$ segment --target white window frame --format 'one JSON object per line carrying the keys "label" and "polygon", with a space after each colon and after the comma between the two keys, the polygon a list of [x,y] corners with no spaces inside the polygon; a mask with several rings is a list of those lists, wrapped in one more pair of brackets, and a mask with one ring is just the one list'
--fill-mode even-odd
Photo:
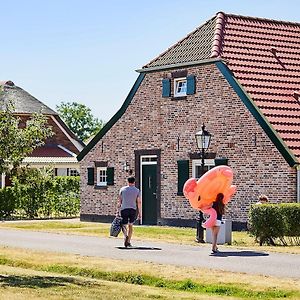
{"label": "white window frame", "polygon": [[107,167],[97,167],[96,172],[97,178],[96,185],[99,186],[107,186]]}
{"label": "white window frame", "polygon": [[[192,177],[198,179],[200,178],[196,178],[196,167],[201,167],[202,161],[201,159],[194,159],[196,160],[192,160]],[[208,170],[212,169],[215,165],[215,163],[214,159],[206,159],[204,160],[204,164],[207,168],[208,166]]]}
{"label": "white window frame", "polygon": [[[186,96],[187,94],[187,79],[186,77],[182,77],[180,78],[175,78],[174,81],[174,97],[179,97]],[[179,84],[181,83],[185,83],[185,89],[182,90],[184,91],[179,91]]]}

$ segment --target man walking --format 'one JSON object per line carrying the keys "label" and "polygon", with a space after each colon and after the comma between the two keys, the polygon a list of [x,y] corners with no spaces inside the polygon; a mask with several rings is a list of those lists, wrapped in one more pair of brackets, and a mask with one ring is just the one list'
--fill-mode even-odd
{"label": "man walking", "polygon": [[119,193],[118,210],[120,212],[122,219],[122,229],[124,236],[124,245],[126,248],[131,246],[131,241],[133,230],[133,224],[136,218],[141,219],[141,207],[140,190],[135,187],[135,177],[128,177],[127,182],[128,180],[128,185],[121,188]]}

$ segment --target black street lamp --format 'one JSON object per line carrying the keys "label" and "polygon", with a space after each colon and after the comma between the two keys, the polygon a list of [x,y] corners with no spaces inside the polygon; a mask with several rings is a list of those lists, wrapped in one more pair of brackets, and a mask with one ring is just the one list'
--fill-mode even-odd
{"label": "black street lamp", "polygon": [[[205,172],[205,168],[204,170],[205,164],[205,153],[209,147],[211,138],[211,134],[206,130],[205,131],[205,126],[203,123],[201,130],[196,133],[195,136],[197,144],[197,146],[201,151],[201,177]],[[197,225],[196,242],[201,243],[205,243],[204,238],[204,230],[202,226],[202,221],[203,223],[204,219],[202,211],[199,211],[199,214],[197,218]]]}

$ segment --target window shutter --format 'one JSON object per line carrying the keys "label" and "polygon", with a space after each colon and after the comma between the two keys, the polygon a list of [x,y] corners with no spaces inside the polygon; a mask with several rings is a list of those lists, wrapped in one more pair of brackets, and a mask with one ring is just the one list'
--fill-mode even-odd
{"label": "window shutter", "polygon": [[195,94],[196,90],[195,77],[194,75],[189,75],[191,76],[187,76],[187,95],[190,95]]}
{"label": "window shutter", "polygon": [[171,93],[171,84],[170,79],[163,79],[162,82],[162,97],[170,97]]}
{"label": "window shutter", "polygon": [[228,159],[224,157],[220,158],[215,158],[215,166],[224,165],[228,165]]}
{"label": "window shutter", "polygon": [[108,167],[107,170],[107,185],[114,185],[114,167]]}
{"label": "window shutter", "polygon": [[87,168],[88,174],[88,180],[87,184],[90,185],[94,185],[94,168],[90,167],[92,168]]}
{"label": "window shutter", "polygon": [[183,187],[185,183],[189,178],[189,160],[179,160],[178,162],[177,160],[178,174],[178,188],[177,195],[183,195]]}

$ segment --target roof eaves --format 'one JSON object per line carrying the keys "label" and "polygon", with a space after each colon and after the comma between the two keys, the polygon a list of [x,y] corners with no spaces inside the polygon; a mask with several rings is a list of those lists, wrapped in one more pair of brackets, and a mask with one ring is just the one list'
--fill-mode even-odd
{"label": "roof eaves", "polygon": [[158,71],[166,70],[170,69],[181,68],[190,66],[194,66],[198,65],[214,63],[221,60],[220,58],[212,57],[212,58],[200,60],[201,61],[196,61],[180,63],[167,65],[151,67],[147,68],[137,69],[136,72],[141,73],[148,73]]}
{"label": "roof eaves", "polygon": [[85,145],[85,143],[75,135],[73,131],[68,127],[58,114],[53,116],[55,119],[64,129],[70,136],[72,138],[77,141],[80,145],[84,147]]}
{"label": "roof eaves", "polygon": [[145,73],[141,73],[138,77],[129,93],[120,109],[117,112],[104,126],[95,136],[85,147],[78,155],[77,158],[78,161],[81,161],[87,154],[98,142],[113,126],[122,116],[125,112],[132,100],[135,94],[143,80],[145,76]]}
{"label": "roof eaves", "polygon": [[78,163],[76,157],[25,157],[22,162],[23,164],[32,163],[38,163],[42,164],[51,163]]}
{"label": "roof eaves", "polygon": [[225,78],[252,114],[261,126],[270,139],[271,139],[278,150],[283,156],[287,162],[291,167],[296,167],[299,163],[298,159],[295,156],[287,146],[268,121],[263,115],[259,109],[251,98],[246,92],[238,81],[233,75],[227,65],[224,62],[220,61],[215,63],[216,65]]}

